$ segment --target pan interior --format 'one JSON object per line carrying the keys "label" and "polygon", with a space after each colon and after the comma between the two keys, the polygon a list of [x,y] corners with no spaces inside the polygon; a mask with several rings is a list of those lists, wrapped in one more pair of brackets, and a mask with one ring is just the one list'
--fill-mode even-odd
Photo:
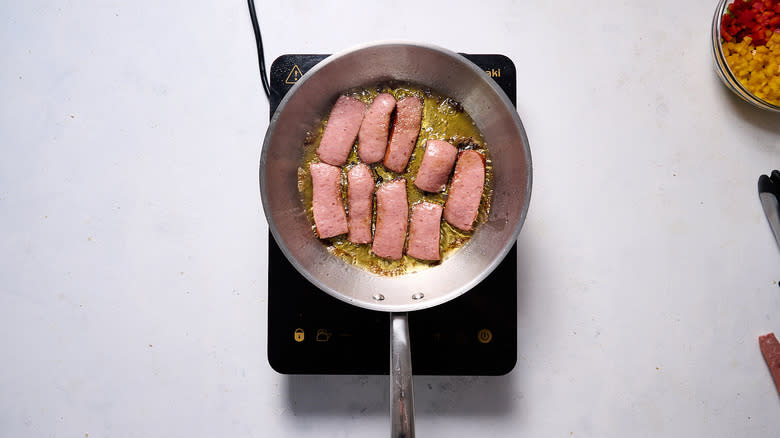
{"label": "pan interior", "polygon": [[[448,301],[467,291],[491,272],[514,243],[528,209],[531,184],[531,162],[527,140],[520,120],[508,99],[493,81],[479,68],[461,56],[437,47],[404,43],[386,43],[364,46],[331,56],[304,75],[285,97],[273,117],[264,142],[260,165],[260,182],[264,209],[272,233],[290,262],[311,282],[334,297],[364,308],[386,311],[409,311],[433,306]],[[350,265],[329,253],[313,234],[298,192],[297,174],[302,158],[302,146],[308,131],[325,117],[341,92],[353,88],[386,81],[408,82],[431,88],[460,102],[483,134],[493,160],[493,197],[488,221],[480,226],[466,245],[438,266],[415,273],[391,277],[380,276]]]}

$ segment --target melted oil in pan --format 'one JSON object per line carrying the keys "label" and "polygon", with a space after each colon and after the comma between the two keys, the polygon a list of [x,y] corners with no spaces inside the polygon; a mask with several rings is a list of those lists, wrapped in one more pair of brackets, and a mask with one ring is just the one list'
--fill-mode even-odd
{"label": "melted oil in pan", "polygon": [[[424,103],[420,133],[405,173],[398,174],[383,167],[381,161],[370,166],[374,174],[377,185],[401,177],[407,181],[407,196],[410,207],[423,200],[443,205],[447,197],[447,190],[436,194],[420,191],[413,183],[423,157],[425,144],[428,139],[446,140],[461,150],[472,149],[482,153],[486,162],[486,180],[475,228],[487,220],[492,192],[492,163],[484,138],[469,115],[464,111],[460,103],[429,89],[406,83],[384,83],[373,87],[348,90],[345,94],[370,104],[376,95],[389,92],[398,100],[411,95],[421,98]],[[328,251],[349,263],[368,270],[379,275],[394,276],[418,271],[441,263],[470,239],[472,233],[460,231],[442,219],[440,237],[441,262],[420,261],[405,254],[401,260],[395,261],[378,257],[371,252],[371,244],[355,244],[348,241],[346,235],[321,240],[327,247]],[[303,146],[304,151],[302,164],[298,171],[298,187],[306,213],[312,225],[312,233],[317,239],[312,210],[312,187],[309,165],[319,161],[316,153],[328,115],[321,124],[308,133]],[[348,158],[348,162],[342,169],[342,198],[346,200],[346,171],[352,166],[360,162],[357,153],[357,139]]]}

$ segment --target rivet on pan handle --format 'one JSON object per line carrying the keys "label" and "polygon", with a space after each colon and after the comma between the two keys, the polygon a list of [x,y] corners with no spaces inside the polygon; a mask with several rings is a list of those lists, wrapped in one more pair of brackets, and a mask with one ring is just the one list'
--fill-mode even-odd
{"label": "rivet on pan handle", "polygon": [[391,416],[391,438],[411,438],[415,436],[414,429],[413,384],[409,336],[408,319],[408,313],[391,313],[390,318],[391,329],[390,334],[390,394]]}

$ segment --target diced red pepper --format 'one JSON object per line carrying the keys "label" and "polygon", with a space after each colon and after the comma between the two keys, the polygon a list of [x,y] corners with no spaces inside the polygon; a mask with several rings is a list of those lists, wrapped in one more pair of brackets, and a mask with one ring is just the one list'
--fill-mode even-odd
{"label": "diced red pepper", "polygon": [[753,45],[765,45],[772,32],[780,31],[780,0],[736,0],[727,6],[727,13],[723,15],[721,22],[721,34],[724,40],[740,42],[747,36],[751,36]]}

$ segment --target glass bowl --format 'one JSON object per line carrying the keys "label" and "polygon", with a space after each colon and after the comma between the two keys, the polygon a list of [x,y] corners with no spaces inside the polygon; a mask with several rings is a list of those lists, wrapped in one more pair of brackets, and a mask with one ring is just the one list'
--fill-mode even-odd
{"label": "glass bowl", "polygon": [[754,95],[743,85],[735,77],[727,63],[721,42],[721,22],[722,16],[727,12],[727,5],[733,0],[720,0],[715,10],[712,23],[712,52],[717,74],[726,86],[738,96],[745,101],[757,107],[776,112],[780,112],[780,107],[764,100]]}

